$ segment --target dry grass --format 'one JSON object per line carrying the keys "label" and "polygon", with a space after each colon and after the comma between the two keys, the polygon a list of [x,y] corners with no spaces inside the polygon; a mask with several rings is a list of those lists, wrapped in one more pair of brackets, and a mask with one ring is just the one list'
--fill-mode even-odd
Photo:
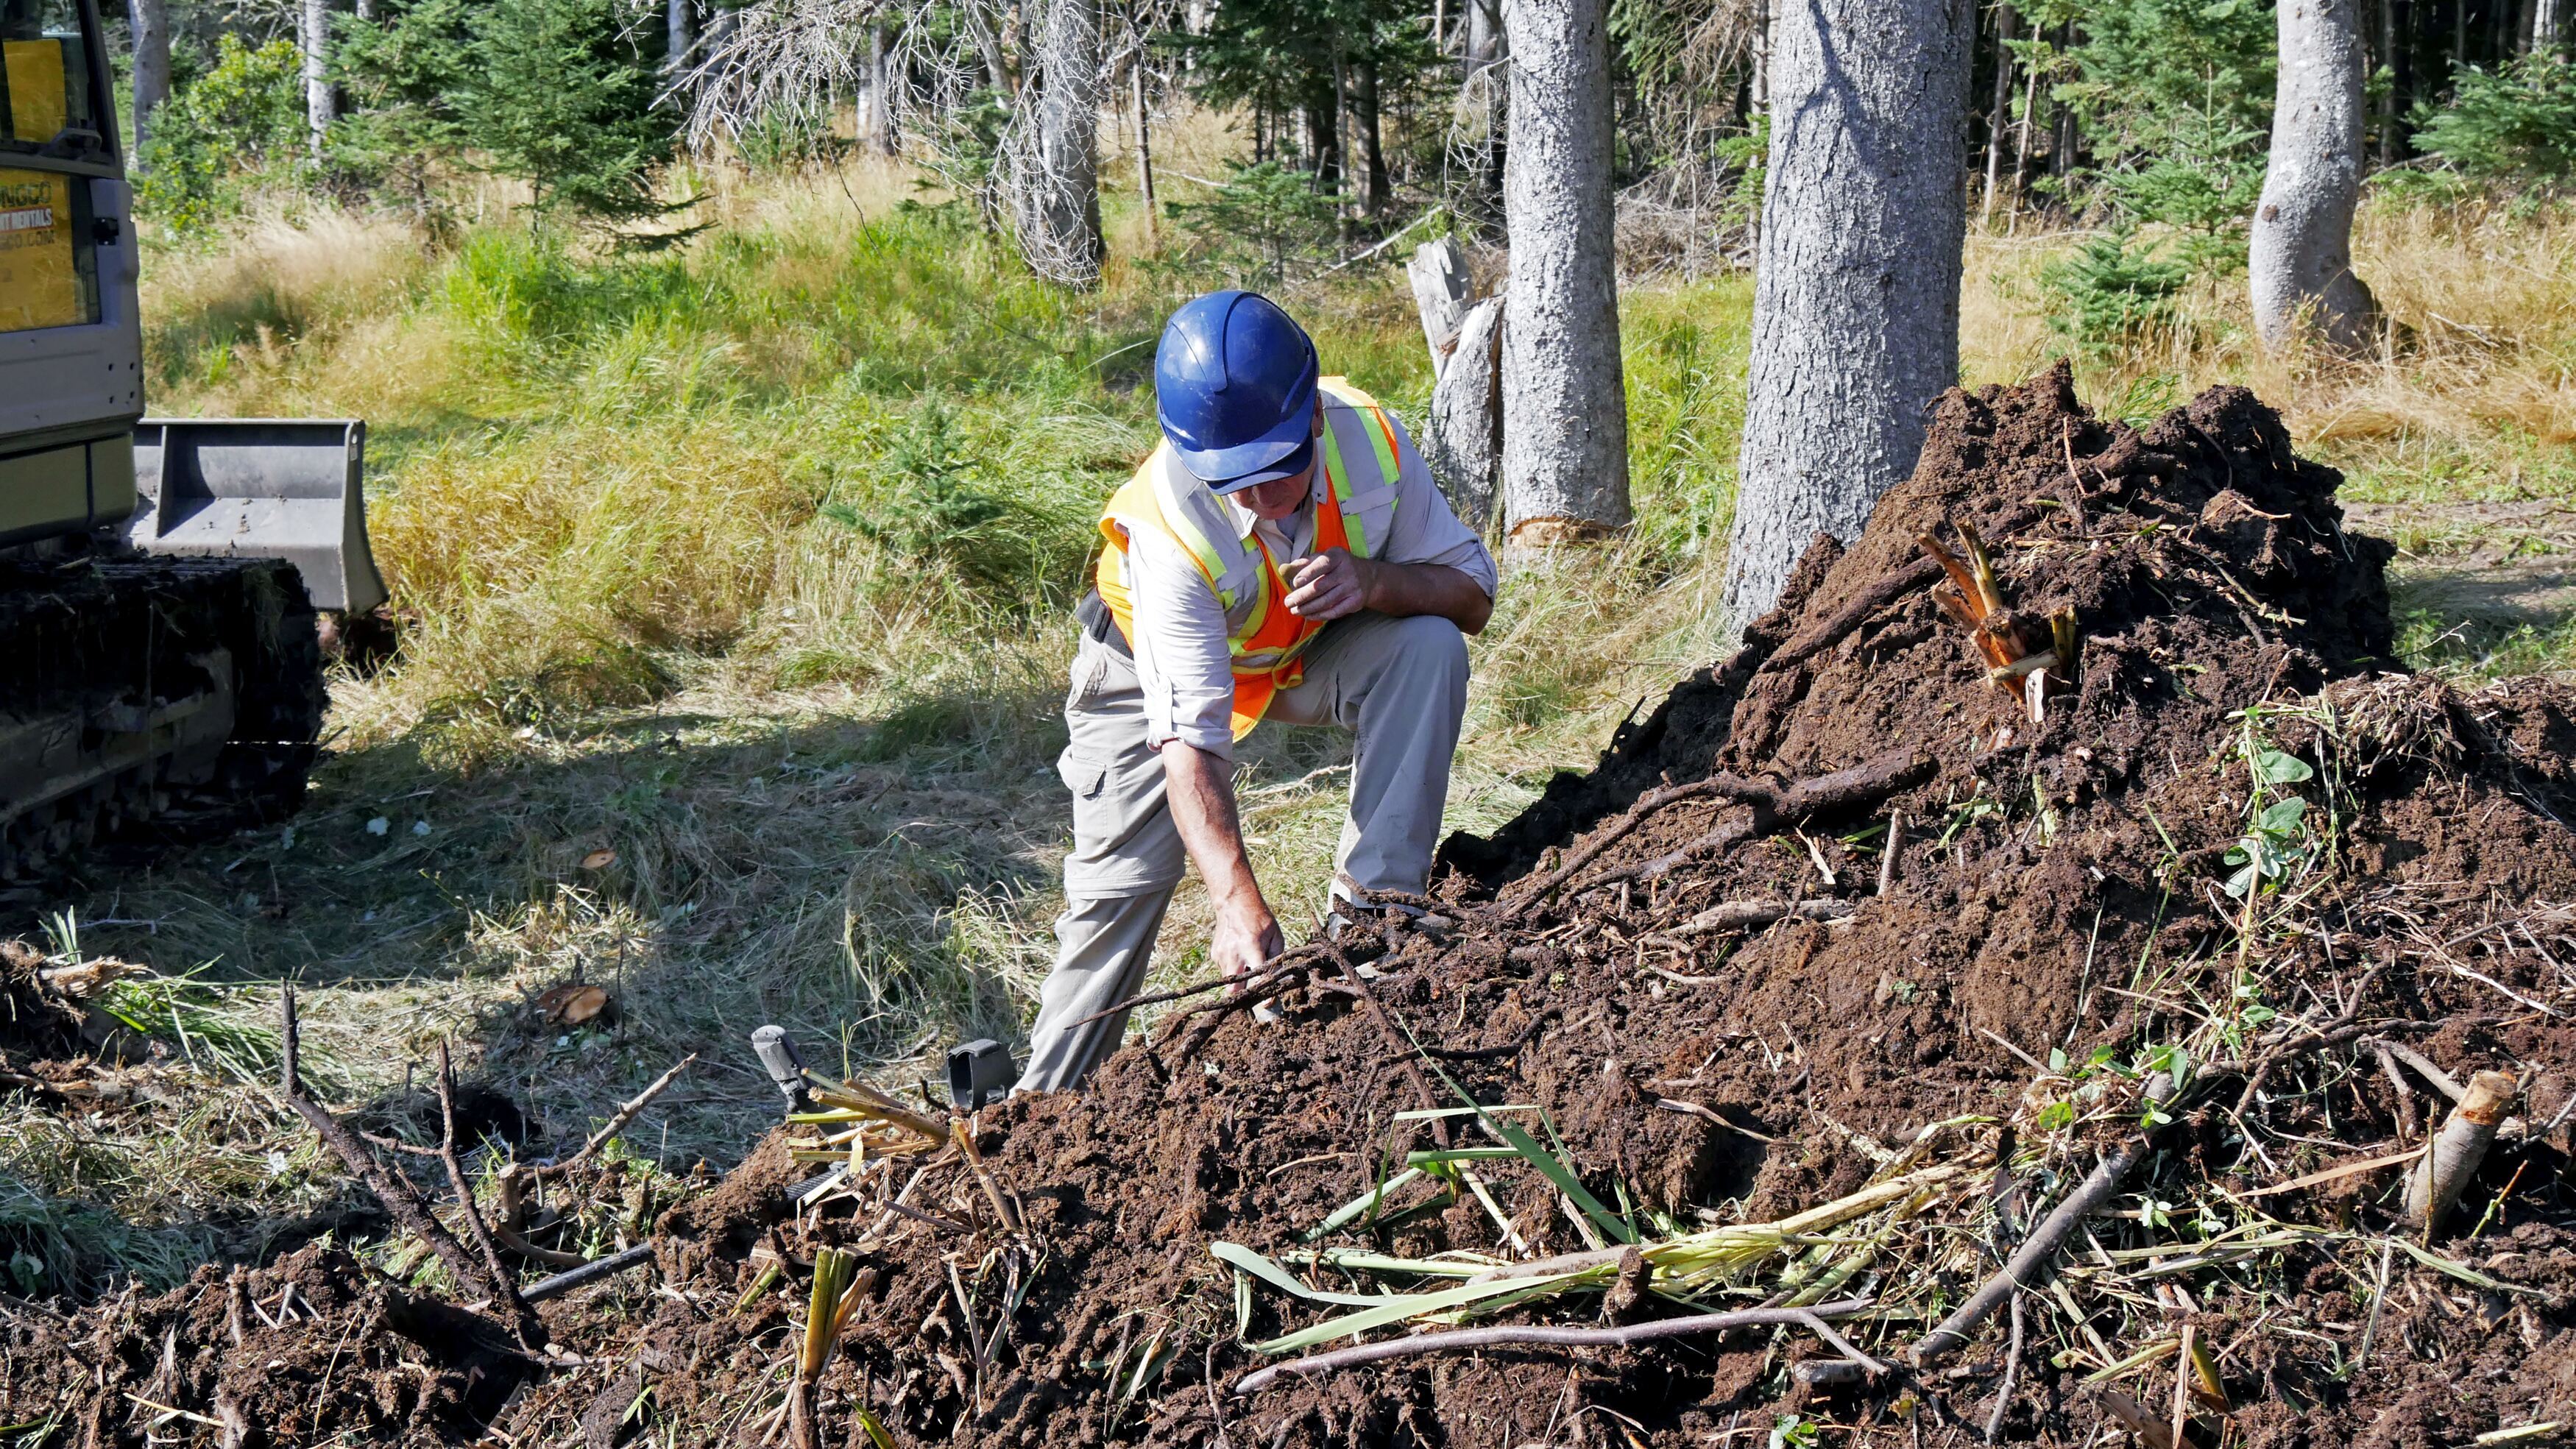
{"label": "dry grass", "polygon": [[[2576,379],[2576,212],[2556,208],[2525,218],[2497,208],[2378,205],[2365,208],[2355,229],[2355,269],[2373,289],[2390,323],[2378,355],[2353,362],[2313,353],[2271,356],[2254,339],[2242,275],[2202,279],[2186,294],[2182,325],[2126,349],[2116,359],[2079,362],[2079,391],[2124,413],[2148,413],[2216,382],[2242,383],[2283,410],[2296,441],[2351,474],[2350,496],[2369,501],[2425,503],[2563,496],[2576,488]],[[2061,347],[2040,308],[2039,268],[2075,244],[2065,233],[1972,238],[1963,303],[1963,373],[1972,384],[2025,378]]]}

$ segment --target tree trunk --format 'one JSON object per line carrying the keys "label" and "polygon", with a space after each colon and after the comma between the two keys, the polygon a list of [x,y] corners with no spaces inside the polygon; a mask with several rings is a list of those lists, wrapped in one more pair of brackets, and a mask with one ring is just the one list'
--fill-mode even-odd
{"label": "tree trunk", "polygon": [[2004,148],[2004,138],[2011,122],[2011,86],[2013,75],[2013,54],[2009,47],[2017,29],[2017,13],[2008,1],[1997,6],[1996,55],[1993,92],[1986,141],[1984,184],[1980,221],[1981,228],[1990,223],[2001,179],[2000,169]]}
{"label": "tree trunk", "polygon": [[[867,82],[869,101],[867,123],[862,138],[865,144],[880,155],[891,157],[897,153],[893,114],[892,69],[889,63],[889,39],[886,25],[879,24],[870,26]],[[688,0],[672,0],[675,6],[685,4]]]}
{"label": "tree trunk", "polygon": [[1725,597],[1729,626],[1737,629],[1773,606],[1798,555],[1820,531],[1855,539],[1882,493],[1911,472],[1922,442],[1928,405],[1957,381],[1959,302],[1965,220],[1965,131],[1975,10],[1949,0],[1814,0],[1780,11],[1773,28],[1774,114],[1754,310],[1749,392]]}
{"label": "tree trunk", "polygon": [[1749,113],[1753,118],[1768,114],[1770,94],[1770,51],[1771,9],[1770,0],[1753,0],[1750,48]]}
{"label": "tree trunk", "polygon": [[326,135],[336,116],[335,96],[327,72],[329,41],[329,9],[327,0],[302,0],[300,32],[310,151],[317,164],[323,156]]}
{"label": "tree trunk", "polygon": [[1469,187],[1481,202],[1494,194],[1504,162],[1503,149],[1508,73],[1502,63],[1507,53],[1506,34],[1502,18],[1502,0],[1466,0],[1466,40],[1462,56],[1462,80],[1470,89],[1461,99],[1459,134],[1476,147],[1475,165]]}
{"label": "tree trunk", "polygon": [[1352,120],[1358,144],[1361,211],[1373,218],[1382,212],[1390,197],[1389,177],[1382,145],[1378,68],[1374,61],[1361,61],[1353,69]]}
{"label": "tree trunk", "polygon": [[1612,107],[1605,0],[1515,0],[1506,13],[1512,135],[1506,163],[1504,190],[1511,266],[1503,350],[1504,435],[1502,465],[1508,543],[1517,548],[1536,547],[1625,525],[1630,521],[1624,393],[1613,248],[1614,214],[1611,185]]}
{"label": "tree trunk", "polygon": [[130,21],[133,35],[132,124],[135,148],[139,151],[147,137],[153,115],[169,94],[171,77],[170,34],[166,0],[131,0]]}
{"label": "tree trunk", "polygon": [[1495,501],[1503,448],[1502,349],[1505,332],[1505,304],[1502,298],[1488,298],[1469,309],[1432,392],[1428,427],[1421,441],[1426,461],[1457,517],[1480,534],[1489,534],[1495,526]]}
{"label": "tree trunk", "polygon": [[1136,152],[1139,180],[1139,190],[1148,249],[1158,246],[1158,226],[1150,134],[1150,112],[1148,102],[1147,70],[1141,52],[1131,70],[1136,129]]}
{"label": "tree trunk", "polygon": [[1319,193],[1337,192],[1342,175],[1341,147],[1335,115],[1337,104],[1331,95],[1325,94],[1310,100],[1304,110],[1308,161],[1311,171],[1313,189]]}
{"label": "tree trunk", "polygon": [[362,21],[373,22],[377,17],[377,7],[376,0],[355,0],[354,11],[356,18]]}
{"label": "tree trunk", "polygon": [[2279,62],[2274,121],[2266,177],[2249,239],[2249,280],[2257,329],[2264,343],[2275,350],[2290,345],[2303,326],[2328,345],[2347,350],[2370,344],[2374,307],[2369,291],[2350,269],[2350,230],[2362,178],[2364,61],[2358,0],[2281,0],[2277,13]]}
{"label": "tree trunk", "polygon": [[1040,277],[1083,289],[1097,284],[1105,252],[1098,205],[1096,137],[1099,111],[1100,17],[1098,0],[1044,0],[1043,13],[1032,21],[1038,43],[1035,64],[1038,81],[1034,109],[1034,136],[1020,147],[1020,173],[1017,180],[1020,244],[1027,262]]}
{"label": "tree trunk", "polygon": [[666,53],[664,65],[665,72],[678,73],[688,65],[690,48],[694,42],[692,0],[665,0]]}

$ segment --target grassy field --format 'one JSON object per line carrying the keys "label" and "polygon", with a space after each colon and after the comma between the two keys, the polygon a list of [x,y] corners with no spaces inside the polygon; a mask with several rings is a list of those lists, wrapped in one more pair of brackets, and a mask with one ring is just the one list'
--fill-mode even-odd
{"label": "grassy field", "polygon": [[[686,1051],[707,1056],[627,1137],[631,1151],[673,1167],[734,1158],[775,1108],[743,1039],[775,1019],[851,1069],[908,1082],[959,1036],[1015,1034],[1046,963],[1066,826],[1054,762],[1070,622],[1099,502],[1151,444],[1150,346],[1170,305],[1222,278],[1144,247],[1131,198],[1110,199],[1116,255],[1100,294],[1075,297],[1032,284],[962,208],[920,204],[909,175],[864,164],[798,177],[698,176],[706,233],[668,254],[607,254],[534,234],[494,203],[438,243],[406,221],[328,211],[269,215],[210,246],[154,252],[146,276],[152,397],[163,413],[367,417],[374,540],[407,624],[392,668],[335,680],[331,750],[301,817],[96,884],[68,903],[83,949],[198,976],[173,995],[169,1053],[257,1064],[278,981],[298,980],[337,1100],[401,1131],[420,1064],[443,1036],[564,1143]],[[2168,335],[2080,363],[2081,387],[2105,411],[2144,416],[2215,380],[2244,381],[2285,409],[2302,446],[2349,470],[2360,514],[2406,548],[2408,641],[2421,662],[2467,672],[2561,667],[2572,645],[2555,559],[2576,493],[2576,230],[2562,219],[2379,208],[2364,218],[2360,264],[2398,324],[2378,360],[2266,359],[2251,344],[2237,279],[2205,285]],[[1618,719],[1721,647],[1714,609],[1741,413],[1750,282],[1635,282],[1623,299],[1638,528],[1623,545],[1513,576],[1484,639],[1449,814],[1453,827],[1488,828],[1516,812],[1556,769],[1585,766]],[[129,1270],[163,1282],[211,1252],[255,1251],[269,1219],[318,1210],[343,1188],[262,1096],[185,1077],[86,1118],[0,1111],[0,1250],[28,1254],[27,1290]],[[1281,731],[1248,752],[1242,782],[1256,862],[1290,924],[1321,906],[1349,756],[1338,736]],[[1399,272],[1363,265],[1291,292],[1332,366],[1419,419],[1430,370]],[[1967,267],[1965,381],[2020,378],[2053,352],[2039,271],[2070,237],[1977,237]],[[569,1032],[544,1025],[532,999],[574,978],[609,986],[613,1016]],[[1205,933],[1204,903],[1186,892],[1165,933],[1163,971],[1190,971]]]}

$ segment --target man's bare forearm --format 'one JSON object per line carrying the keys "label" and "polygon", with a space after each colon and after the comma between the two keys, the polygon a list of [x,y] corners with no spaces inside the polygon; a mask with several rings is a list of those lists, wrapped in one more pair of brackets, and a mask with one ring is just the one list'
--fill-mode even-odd
{"label": "man's bare forearm", "polygon": [[1460,570],[1443,565],[1361,561],[1363,608],[1395,617],[1430,615],[1448,619],[1467,635],[1479,634],[1490,618],[1494,604],[1479,583]]}
{"label": "man's bare forearm", "polygon": [[1219,907],[1261,905],[1263,899],[1244,846],[1228,761],[1176,739],[1163,745],[1161,752],[1171,810],[1188,854]]}
{"label": "man's bare forearm", "polygon": [[1225,977],[1246,978],[1282,949],[1282,934],[1260,890],[1244,847],[1227,760],[1174,739],[1161,747],[1170,807],[1184,846],[1210,892],[1217,911],[1209,942],[1210,961]]}

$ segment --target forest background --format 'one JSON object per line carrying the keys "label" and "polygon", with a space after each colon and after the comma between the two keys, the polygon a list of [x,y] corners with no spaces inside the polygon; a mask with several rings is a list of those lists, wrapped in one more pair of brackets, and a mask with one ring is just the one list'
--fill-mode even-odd
{"label": "forest background", "polygon": [[[376,550],[396,595],[400,646],[389,663],[336,676],[330,749],[307,812],[8,920],[67,959],[110,953],[152,968],[116,986],[115,1009],[199,1084],[140,1113],[0,1110],[0,1265],[21,1294],[171,1280],[326,1221],[355,1194],[254,1081],[273,1065],[277,985],[303,984],[309,1079],[392,1130],[421,1109],[418,1066],[445,1036],[549,1138],[572,1139],[686,1051],[706,1057],[625,1139],[639,1172],[733,1160],[775,1105],[740,1044],[761,1021],[785,1021],[855,1070],[909,1082],[959,1037],[1016,1034],[1046,961],[1064,824],[1056,710],[1099,502],[1150,445],[1152,341],[1171,304],[1208,286],[1256,285],[1284,298],[1343,370],[1420,426],[1433,371],[1400,264],[1417,244],[1455,234],[1490,290],[1506,259],[1499,188],[1511,132],[1498,10],[1297,0],[1097,8],[1060,0],[772,0],[738,9],[607,0],[369,0],[357,7],[137,0],[109,37],[131,87],[152,405],[159,414],[365,417]],[[2102,413],[2147,416],[2213,381],[2244,381],[2286,412],[2301,447],[2344,469],[2356,523],[2397,540],[2407,662],[2463,675],[2567,669],[2576,658],[2576,455],[2575,86],[2557,0],[2372,0],[2368,195],[2353,241],[2385,319],[2375,356],[2262,350],[2245,306],[2245,224],[2261,184],[2273,83],[2274,13],[2254,0],[2050,0],[1983,9],[1975,55],[1962,382],[2011,381],[2062,355]],[[1450,825],[1490,828],[1724,643],[1718,593],[1733,502],[1766,128],[1764,21],[1757,4],[1620,1],[1611,10],[1621,334],[1635,521],[1619,538],[1516,568],[1477,659]],[[1342,739],[1285,732],[1249,750],[1239,781],[1257,865],[1283,903],[1319,907],[1349,762]],[[1070,93],[1098,119],[1097,250],[1032,235],[1033,116]],[[1046,45],[1070,8],[1093,25],[1088,76],[1051,80]],[[564,1028],[533,1003],[573,979],[609,987],[611,1013]],[[1188,895],[1168,925],[1161,971],[1190,972],[1206,914]]]}

